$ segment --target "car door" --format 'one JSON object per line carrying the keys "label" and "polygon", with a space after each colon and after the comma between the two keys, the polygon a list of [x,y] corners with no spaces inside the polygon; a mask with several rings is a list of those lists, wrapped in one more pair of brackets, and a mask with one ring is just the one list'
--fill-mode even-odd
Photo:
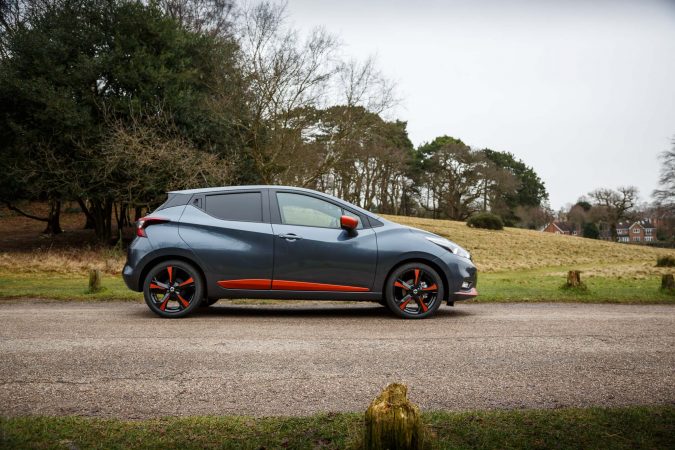
{"label": "car door", "polygon": [[[377,248],[376,235],[364,216],[324,197],[298,191],[270,190],[271,217],[274,236],[274,262],[273,289],[289,290],[363,292],[371,290],[375,274],[377,261]],[[351,233],[340,228],[340,217],[344,214],[356,217],[359,222],[356,232]]]}
{"label": "car door", "polygon": [[273,269],[273,239],[272,228],[269,222],[269,202],[266,188],[254,190],[225,191],[206,194],[192,200],[181,217],[180,235],[195,252],[203,263],[209,279],[226,289],[270,289]]}

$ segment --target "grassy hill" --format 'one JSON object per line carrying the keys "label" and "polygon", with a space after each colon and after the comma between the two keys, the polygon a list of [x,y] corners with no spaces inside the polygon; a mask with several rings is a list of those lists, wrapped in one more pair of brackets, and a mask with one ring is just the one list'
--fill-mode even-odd
{"label": "grassy hill", "polygon": [[[469,250],[480,271],[478,288],[481,296],[475,301],[551,301],[675,303],[675,296],[659,291],[660,276],[674,269],[655,267],[657,256],[669,254],[675,256],[675,251],[600,241],[512,228],[499,231],[492,231],[469,228],[462,222],[385,215],[389,220],[430,231],[455,241]],[[83,230],[84,217],[77,212],[65,213],[62,220],[65,233],[54,238],[45,237],[40,234],[44,224],[21,217],[0,209],[0,297],[38,297],[64,299],[119,299],[140,300],[140,295],[125,288],[120,275],[125,259],[124,250],[94,246],[90,230]],[[581,270],[588,289],[580,291],[561,290],[567,270]],[[91,267],[102,271],[105,291],[95,294],[86,293],[87,273]]]}
{"label": "grassy hill", "polygon": [[669,270],[655,267],[657,255],[675,254],[675,252],[643,246],[622,244],[571,236],[558,235],[531,230],[509,228],[499,231],[477,229],[468,227],[464,222],[397,216],[383,216],[391,221],[433,232],[456,242],[470,251],[479,270],[487,273],[548,268],[584,268],[598,274],[613,274],[617,276],[620,272],[650,274],[659,273]]}

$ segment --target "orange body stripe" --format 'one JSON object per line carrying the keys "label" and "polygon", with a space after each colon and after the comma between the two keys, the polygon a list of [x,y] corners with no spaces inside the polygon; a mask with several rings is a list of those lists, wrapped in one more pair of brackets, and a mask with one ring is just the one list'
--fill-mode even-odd
{"label": "orange body stripe", "polygon": [[239,289],[262,290],[268,290],[272,288],[272,281],[269,279],[238,279],[234,280],[228,280],[218,281],[217,284],[222,287],[228,289]]}
{"label": "orange body stripe", "polygon": [[321,283],[281,280],[259,279],[238,279],[236,280],[223,280],[217,282],[219,286],[228,289],[272,290],[286,290],[309,291],[327,291],[350,292],[366,292],[370,290],[364,287],[340,285]]}
{"label": "orange body stripe", "polygon": [[272,285],[272,289],[277,290],[287,290],[310,291],[331,291],[354,292],[365,292],[370,290],[364,287],[338,285],[321,283],[281,280],[273,280]]}

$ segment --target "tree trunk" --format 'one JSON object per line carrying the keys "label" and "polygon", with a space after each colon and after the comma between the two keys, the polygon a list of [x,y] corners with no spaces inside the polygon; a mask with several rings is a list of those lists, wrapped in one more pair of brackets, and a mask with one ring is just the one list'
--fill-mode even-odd
{"label": "tree trunk", "polygon": [[567,277],[567,281],[566,286],[569,287],[578,287],[582,284],[581,283],[580,271],[569,271]]}
{"label": "tree trunk", "polygon": [[85,224],[84,229],[94,229],[95,227],[95,221],[91,212],[90,208],[86,206],[85,200],[78,198],[77,201],[83,213],[85,214],[86,220]]}
{"label": "tree trunk", "polygon": [[112,225],[113,203],[111,199],[100,200],[96,199],[97,200],[90,200],[90,214],[94,225],[95,235],[99,241],[108,243],[111,237]]}
{"label": "tree trunk", "polygon": [[675,279],[673,275],[674,274],[665,274],[662,276],[661,289],[666,290],[671,292],[675,292]]}
{"label": "tree trunk", "polygon": [[47,220],[47,225],[43,233],[46,234],[54,235],[62,233],[63,231],[60,225],[61,200],[50,200],[49,205],[50,209]]}
{"label": "tree trunk", "polygon": [[407,399],[407,388],[404,384],[393,383],[386,387],[378,397],[372,401],[365,414],[365,427],[364,446],[365,450],[403,449],[422,449],[423,428],[418,407]]}
{"label": "tree trunk", "polygon": [[128,205],[124,202],[119,202],[119,210],[116,206],[114,209],[115,213],[115,217],[118,231],[131,224],[128,219]]}

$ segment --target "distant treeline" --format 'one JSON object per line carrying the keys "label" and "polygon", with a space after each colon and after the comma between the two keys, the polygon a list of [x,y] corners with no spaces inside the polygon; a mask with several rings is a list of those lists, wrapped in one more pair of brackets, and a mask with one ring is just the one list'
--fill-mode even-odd
{"label": "distant treeline", "polygon": [[538,174],[510,153],[471,148],[460,140],[445,135],[414,149],[404,122],[387,118],[397,101],[394,86],[378,70],[373,60],[359,61],[343,58],[337,38],[320,28],[304,34],[288,26],[283,7],[264,2],[243,8],[226,0],[6,0],[0,3],[0,197],[7,206],[21,213],[21,200],[48,200],[51,207],[48,217],[33,217],[47,222],[47,232],[58,233],[61,202],[77,201],[100,240],[109,240],[115,226],[123,227],[164,200],[167,190],[230,184],[285,184],[312,188],[331,193],[375,212],[464,220],[477,211],[493,211],[509,224],[530,227],[543,225],[549,218],[545,206],[548,195]]}

